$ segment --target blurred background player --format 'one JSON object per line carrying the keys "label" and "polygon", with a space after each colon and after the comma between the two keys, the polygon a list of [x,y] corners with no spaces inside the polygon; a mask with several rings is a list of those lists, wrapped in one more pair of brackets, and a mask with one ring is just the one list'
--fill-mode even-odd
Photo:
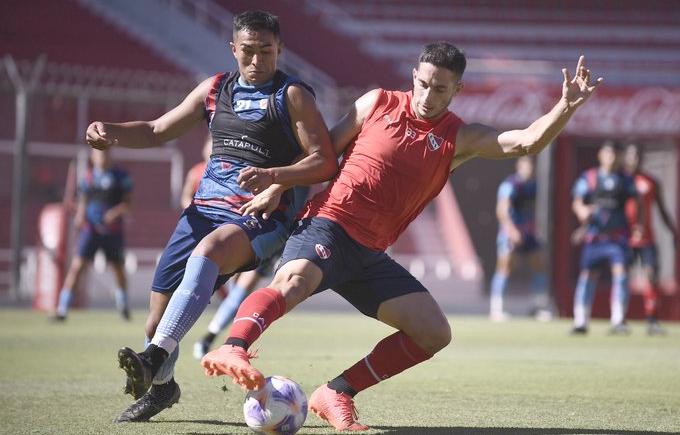
{"label": "blurred background player", "polygon": [[191,205],[195,194],[197,192],[209,161],[212,148],[212,138],[209,134],[206,138],[202,151],[203,160],[195,164],[188,172],[186,176],[181,195],[180,203],[182,208],[185,209]]}
{"label": "blurred background player", "polygon": [[[611,297],[611,325],[610,334],[626,334],[630,332],[625,320],[629,294],[627,268],[629,253],[628,241],[631,233],[625,214],[625,204],[630,199],[640,202],[633,179],[618,169],[618,151],[613,141],[607,141],[599,148],[597,156],[600,166],[584,171],[574,184],[572,208],[582,226],[576,233],[575,240],[583,242],[580,265],[580,272],[574,298],[574,317],[573,334],[586,334],[595,291],[599,274],[598,268],[606,263],[610,267],[612,284]],[[633,228],[633,234],[640,231],[637,223]]]}
{"label": "blurred background player", "polygon": [[[629,239],[629,243],[632,250],[633,263],[640,262],[643,280],[643,293],[644,309],[647,322],[647,334],[652,335],[658,335],[665,334],[665,330],[660,326],[657,319],[658,297],[658,253],[655,241],[652,216],[652,208],[656,202],[662,220],[672,234],[676,248],[678,247],[678,233],[672,222],[664,201],[659,184],[654,177],[640,169],[643,157],[640,146],[635,143],[629,143],[624,150],[623,165],[625,172],[632,176],[641,201],[628,201],[626,205],[626,214],[629,225],[633,225],[640,220],[640,214],[644,215],[643,220],[645,225],[641,227],[641,231],[633,233]],[[643,208],[638,208],[639,203]]]}
{"label": "blurred background player", "polygon": [[130,320],[127,290],[127,282],[124,267],[124,239],[123,216],[129,212],[132,180],[124,169],[112,166],[108,150],[92,149],[90,155],[90,165],[79,185],[79,198],[74,223],[79,230],[76,255],[72,260],[59,295],[57,310],[52,319],[56,321],[65,320],[81,276],[93,259],[96,252],[101,249],[104,253],[108,264],[112,266],[116,282],[115,297],[116,306],[125,320]]}
{"label": "blurred background player", "polygon": [[516,172],[506,178],[500,185],[498,191],[496,212],[499,222],[499,230],[497,238],[497,258],[496,269],[491,283],[490,300],[490,319],[497,322],[506,320],[509,316],[503,309],[503,299],[507,286],[508,279],[518,255],[526,256],[533,271],[532,288],[533,298],[532,314],[539,320],[546,321],[551,319],[551,313],[548,307],[549,299],[547,291],[547,282],[543,252],[535,233],[535,201],[537,186],[534,174],[534,165],[530,156],[523,156],[516,160]]}

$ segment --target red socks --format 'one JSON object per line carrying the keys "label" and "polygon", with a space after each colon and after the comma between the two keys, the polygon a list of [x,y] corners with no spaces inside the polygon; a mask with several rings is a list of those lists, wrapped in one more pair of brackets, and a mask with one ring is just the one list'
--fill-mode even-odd
{"label": "red socks", "polygon": [[643,299],[645,314],[648,318],[652,317],[656,317],[657,299],[657,292],[653,285],[647,284],[643,290]]}
{"label": "red socks", "polygon": [[248,296],[241,304],[238,310],[231,329],[228,341],[232,339],[243,340],[249,347],[264,331],[264,330],[276,320],[285,314],[285,300],[281,294],[277,291],[269,288],[263,288],[255,291]]}
{"label": "red socks", "polygon": [[381,381],[397,374],[432,357],[433,356],[424,351],[410,338],[404,333],[400,331],[385,338],[378,343],[370,354],[345,371],[342,375],[357,393]]}

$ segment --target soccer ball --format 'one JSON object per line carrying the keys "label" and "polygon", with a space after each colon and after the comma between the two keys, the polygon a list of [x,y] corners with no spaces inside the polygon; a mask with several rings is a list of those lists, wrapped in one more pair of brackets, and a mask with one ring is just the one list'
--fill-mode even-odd
{"label": "soccer ball", "polygon": [[307,415],[307,399],[305,394],[297,383],[285,377],[279,376],[267,377],[264,387],[256,391],[249,391],[246,396],[243,409],[246,423],[255,433],[271,435],[291,435],[296,433],[303,425]]}

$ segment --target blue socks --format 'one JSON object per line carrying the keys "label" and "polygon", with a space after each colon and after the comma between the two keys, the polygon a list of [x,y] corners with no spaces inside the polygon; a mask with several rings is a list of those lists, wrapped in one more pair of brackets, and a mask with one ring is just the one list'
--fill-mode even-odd
{"label": "blue socks", "polygon": [[66,316],[66,315],[71,304],[72,303],[73,295],[72,289],[62,288],[59,295],[58,304],[56,314],[59,316]]}
{"label": "blue socks", "polygon": [[151,343],[163,348],[170,354],[174,352],[177,345],[203,312],[209,303],[219,272],[218,266],[211,260],[205,257],[191,256],[187,262],[183,280],[173,294],[160,322]]}
{"label": "blue socks", "polygon": [[578,281],[574,298],[574,327],[586,327],[589,320],[596,284],[596,280],[580,275]]}

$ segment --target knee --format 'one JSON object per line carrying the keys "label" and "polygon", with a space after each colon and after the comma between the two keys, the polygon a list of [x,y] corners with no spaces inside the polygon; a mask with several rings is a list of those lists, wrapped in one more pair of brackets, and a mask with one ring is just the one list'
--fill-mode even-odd
{"label": "knee", "polygon": [[304,300],[308,296],[310,292],[308,280],[303,275],[292,273],[277,273],[277,274],[271,284],[270,287],[280,292],[286,301],[286,305],[289,310],[296,305]]}
{"label": "knee", "polygon": [[452,340],[452,333],[451,328],[447,320],[443,318],[423,326],[415,340],[423,350],[430,354],[435,354],[450,344]]}

